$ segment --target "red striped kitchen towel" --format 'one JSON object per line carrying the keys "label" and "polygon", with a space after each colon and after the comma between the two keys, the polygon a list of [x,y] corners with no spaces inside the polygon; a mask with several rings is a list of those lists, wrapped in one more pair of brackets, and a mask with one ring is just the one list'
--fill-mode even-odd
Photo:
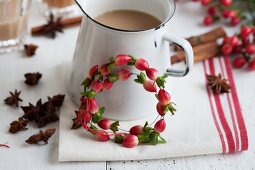
{"label": "red striped kitchen towel", "polygon": [[[248,143],[247,132],[242,114],[240,105],[237,93],[233,76],[231,68],[230,61],[229,57],[222,57],[215,59],[211,59],[202,63],[206,74],[216,74],[221,73],[223,77],[228,79],[232,87],[231,93],[223,95],[213,94],[207,86],[207,91],[212,113],[216,128],[219,134],[222,146],[222,153],[234,153],[232,152],[247,150],[248,148]],[[230,119],[225,118],[230,116]]]}
{"label": "red striped kitchen towel", "polygon": [[[168,84],[171,88],[172,99],[177,105],[177,113],[173,116],[166,116],[167,128],[162,136],[167,140],[167,144],[161,144],[156,146],[146,145],[141,145],[133,149],[128,149],[116,144],[112,142],[106,142],[104,143],[95,141],[93,137],[82,129],[78,130],[69,130],[72,124],[73,110],[78,107],[74,105],[68,96],[64,105],[61,110],[60,119],[59,152],[59,161],[105,161],[128,160],[156,159],[173,157],[222,153],[231,153],[248,150],[248,143],[247,132],[239,101],[234,78],[231,68],[230,58],[215,58],[195,65],[193,69],[189,75],[183,78],[170,78]],[[206,78],[205,74],[218,74],[220,73],[229,80],[230,85],[232,86],[231,93],[218,95],[213,93],[206,85]],[[155,115],[145,119],[134,121],[122,121],[121,125],[123,129],[127,129],[133,125],[142,124],[147,120],[151,122],[155,119]],[[65,77],[64,71],[62,76]]]}

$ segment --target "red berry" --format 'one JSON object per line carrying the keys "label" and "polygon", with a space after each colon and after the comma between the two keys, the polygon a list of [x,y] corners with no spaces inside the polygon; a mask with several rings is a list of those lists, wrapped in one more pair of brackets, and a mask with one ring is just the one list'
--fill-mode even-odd
{"label": "red berry", "polygon": [[107,64],[102,65],[99,69],[99,72],[103,75],[109,75],[110,73],[110,72],[107,68]]}
{"label": "red berry", "polygon": [[129,131],[131,135],[137,135],[135,136],[139,135],[143,133],[143,126],[139,125],[135,125],[137,126],[133,126],[130,130],[131,131]]}
{"label": "red berry", "polygon": [[148,68],[147,70],[146,68],[146,74],[148,78],[152,80],[156,80],[158,77],[158,71],[156,69],[152,68]]}
{"label": "red berry", "polygon": [[101,130],[97,131],[95,135],[98,141],[102,142],[106,142],[106,141],[110,140],[110,138],[107,132],[103,131],[104,130]]}
{"label": "red berry", "polygon": [[166,114],[165,110],[166,106],[161,104],[162,103],[158,102],[156,108],[159,115],[164,116]]}
{"label": "red berry", "polygon": [[105,79],[103,83],[103,87],[104,89],[109,90],[113,85],[113,84],[109,79]]}
{"label": "red berry", "polygon": [[225,38],[224,36],[223,44],[229,44],[231,40],[231,38],[226,36]]}
{"label": "red berry", "polygon": [[254,71],[255,69],[255,59],[253,59],[253,60],[249,62],[248,67],[249,72],[250,71]]}
{"label": "red berry", "polygon": [[206,16],[204,19],[203,24],[206,26],[208,26],[212,24],[213,22],[213,18],[210,16]]}
{"label": "red berry", "polygon": [[237,54],[241,54],[242,52],[243,47],[241,45],[237,45],[239,46],[234,47],[234,53]]}
{"label": "red berry", "polygon": [[164,119],[159,120],[154,126],[154,130],[158,133],[162,133],[165,129],[166,127],[166,123]]}
{"label": "red berry", "polygon": [[103,119],[98,122],[98,126],[103,129],[106,130],[110,129],[111,125],[111,121],[108,119],[105,118]]}
{"label": "red berry", "polygon": [[215,16],[217,14],[218,10],[219,9],[215,6],[211,6],[213,7],[208,8],[208,12],[207,10],[208,14],[209,14],[213,16]]}
{"label": "red berry", "polygon": [[236,57],[233,62],[233,67],[236,68],[242,68],[246,63],[246,59],[242,56],[238,57]]}
{"label": "red berry", "polygon": [[155,82],[150,80],[146,80],[148,81],[145,81],[143,85],[144,89],[148,91],[149,92],[157,92],[157,87]]}
{"label": "red berry", "polygon": [[160,89],[158,93],[158,99],[160,103],[160,104],[165,105],[169,104],[171,100],[171,96],[170,95],[166,90],[162,89]]}
{"label": "red berry", "polygon": [[132,74],[129,70],[125,69],[118,71],[118,79],[121,80],[125,81],[125,80],[129,79]]}
{"label": "red berry", "polygon": [[246,53],[250,55],[251,55],[255,54],[255,44],[250,44],[246,46],[245,49]]}
{"label": "red berry", "polygon": [[220,0],[221,4],[225,6],[228,6],[232,4],[232,0]]}
{"label": "red berry", "polygon": [[123,147],[130,148],[132,148],[138,145],[139,143],[138,137],[134,135],[125,135],[123,138],[123,139],[122,143]]}
{"label": "red berry", "polygon": [[86,122],[90,122],[90,121],[92,117],[90,113],[86,112],[86,110],[82,109],[80,110],[79,111],[79,115],[81,115],[81,116],[85,123]]}
{"label": "red berry", "polygon": [[94,65],[89,71],[89,73],[88,77],[91,78],[92,78],[93,75],[97,72],[98,72],[98,65]]}
{"label": "red berry", "polygon": [[242,37],[242,43],[243,45],[247,45],[250,44],[250,40],[248,36],[246,37]]}
{"label": "red berry", "polygon": [[233,49],[233,47],[229,44],[224,44],[221,49],[222,54],[225,55],[230,55],[232,53]]}
{"label": "red berry", "polygon": [[234,26],[238,25],[240,22],[240,18],[238,17],[235,17],[231,18],[231,25]]}
{"label": "red berry", "polygon": [[147,69],[148,67],[149,69],[149,65],[147,61],[142,58],[140,58],[136,60],[135,65],[135,66],[138,70],[143,71]]}
{"label": "red berry", "polygon": [[211,0],[201,0],[201,4],[204,6],[206,6],[211,3]]}
{"label": "red berry", "polygon": [[230,37],[230,45],[233,47],[237,46],[239,42],[239,41],[238,37],[234,35],[235,36]]}
{"label": "red berry", "polygon": [[252,29],[248,26],[246,25],[241,28],[241,32],[240,32],[242,36],[242,37],[246,37],[249,36],[252,31]]}
{"label": "red berry", "polygon": [[97,103],[94,97],[93,99],[89,99],[90,103],[90,113],[94,114],[98,112],[99,108]]}
{"label": "red berry", "polygon": [[97,81],[92,81],[90,88],[91,86],[91,90],[93,90],[93,91],[98,93],[99,92],[101,91],[103,86],[101,82]]}
{"label": "red berry", "polygon": [[255,25],[252,29],[252,33],[254,37],[255,35]]}
{"label": "red berry", "polygon": [[230,17],[229,12],[229,10],[224,10],[224,12],[223,10],[221,14],[223,18],[229,18]]}
{"label": "red berry", "polygon": [[123,66],[129,63],[132,59],[129,55],[121,54],[117,56],[116,55],[115,61],[115,65],[118,66]]}

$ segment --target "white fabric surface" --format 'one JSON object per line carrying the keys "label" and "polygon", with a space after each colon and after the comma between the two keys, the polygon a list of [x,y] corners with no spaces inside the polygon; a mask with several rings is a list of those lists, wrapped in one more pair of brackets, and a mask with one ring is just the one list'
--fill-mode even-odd
{"label": "white fabric surface", "polygon": [[[230,152],[230,140],[227,136],[234,134],[234,123],[231,122],[231,114],[227,100],[227,95],[220,95],[222,105],[227,122],[233,134],[229,134],[224,127],[224,123],[219,123],[223,120],[217,110],[218,104],[214,106],[217,122],[219,125],[224,136],[224,144],[228,143],[227,150],[223,152],[220,136],[218,132],[213,118],[208,96],[206,91],[205,80],[205,73],[203,68],[203,64],[197,64],[190,74],[184,78],[172,78],[168,80],[172,87],[173,87],[170,93],[172,94],[172,99],[177,105],[177,111],[175,116],[166,116],[165,119],[167,122],[167,129],[162,135],[167,141],[167,143],[155,146],[145,145],[140,145],[133,149],[128,149],[116,144],[112,142],[98,142],[87,132],[82,129],[76,130],[70,130],[70,127],[73,121],[70,121],[74,116],[73,110],[78,107],[72,104],[72,102],[66,102],[64,107],[61,110],[59,145],[59,161],[103,161],[126,160],[156,159],[163,158],[184,156]],[[148,120],[150,125],[157,116],[156,109],[155,110],[155,115],[143,120],[133,121],[120,121],[121,128],[127,130],[134,125],[143,125],[146,120]],[[216,73],[220,73],[219,59],[214,60]],[[239,146],[233,151],[240,151]],[[239,141],[241,137],[234,141],[234,142]],[[208,61],[207,63],[207,68],[209,69]],[[239,133],[240,129],[236,129]]]}
{"label": "white fabric surface", "polygon": [[[64,35],[58,35],[57,39],[53,40],[42,37],[38,38],[28,38],[28,42],[32,42],[41,46],[38,50],[37,55],[33,58],[25,58],[22,53],[18,52],[7,54],[0,54],[0,86],[1,90],[0,97],[0,101],[3,101],[8,95],[9,90],[19,89],[23,91],[21,95],[23,99],[22,106],[41,97],[46,101],[46,96],[66,92],[57,80],[53,79],[52,75],[59,76],[58,68],[62,68],[60,65],[64,62],[69,62],[72,58],[78,31],[78,28],[65,30]],[[9,123],[20,116],[23,112],[19,109],[15,109],[7,106],[0,102],[0,143],[9,142],[11,149],[0,149],[0,169],[6,170],[19,168],[20,170],[49,169],[106,169],[106,162],[88,162],[84,163],[80,162],[72,163],[59,163],[57,157],[58,153],[58,132],[53,136],[48,145],[39,147],[37,146],[29,146],[25,144],[24,140],[32,134],[38,131],[33,124],[28,126],[30,130],[22,132],[16,135],[11,135],[8,133]],[[254,156],[254,135],[253,137],[254,123],[252,120],[254,109],[254,81],[254,73],[244,73],[245,71],[235,70],[235,77],[238,81],[237,84],[238,92],[240,92],[242,108],[245,114],[248,130],[252,144],[249,151],[245,154],[241,154],[221,157],[221,155],[209,157],[197,157],[176,159],[176,165],[170,165],[174,169],[178,167],[181,169],[185,167],[191,170],[193,166],[207,169],[214,167],[220,167],[220,169],[229,169],[235,167],[242,169],[252,169],[254,162],[251,158]],[[204,32],[211,29],[211,27],[200,27],[198,24],[203,16],[199,6],[191,3],[177,5],[177,11],[172,21],[172,27],[169,29],[174,33],[181,36],[186,37]],[[37,87],[31,88],[27,87],[23,82],[24,81],[23,74],[27,72],[32,72],[39,71],[43,73],[43,79]],[[159,161],[139,162],[138,164],[126,163],[131,169],[138,167],[146,169],[159,166],[170,168],[169,164],[169,160],[161,160]],[[45,21],[39,12],[37,1],[33,1],[32,14],[30,18],[30,26],[44,23]],[[122,163],[113,162],[109,164],[111,168],[119,169]],[[62,107],[69,107],[71,104],[67,97],[67,103]],[[47,127],[58,127],[58,123],[54,123]],[[69,121],[65,128],[70,128],[71,121]],[[70,112],[70,118],[73,118],[73,112]],[[186,25],[189,26],[187,31]],[[180,79],[178,81],[185,81]],[[193,19],[187,19],[188,17]]]}

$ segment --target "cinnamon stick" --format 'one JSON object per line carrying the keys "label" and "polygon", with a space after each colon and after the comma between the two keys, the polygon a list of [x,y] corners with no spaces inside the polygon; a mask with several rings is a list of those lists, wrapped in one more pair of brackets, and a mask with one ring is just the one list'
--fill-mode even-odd
{"label": "cinnamon stick", "polygon": [[[60,24],[65,28],[73,26],[78,25],[81,23],[83,17],[81,16],[77,16],[79,17],[68,18],[62,19],[60,20]],[[37,26],[32,28],[31,31],[32,35],[35,35],[39,33],[44,27],[44,25],[40,25],[42,26]]]}
{"label": "cinnamon stick", "polygon": [[197,36],[193,36],[187,39],[188,42],[189,40],[189,42],[193,47],[197,45],[206,43],[210,42],[215,41],[220,38],[227,36],[226,32],[225,31],[222,27],[218,27],[220,28],[217,28],[211,31],[201,35]]}
{"label": "cinnamon stick", "polygon": [[[194,55],[194,62],[197,62],[205,60],[213,57],[220,53],[220,48],[217,43],[218,42],[214,41],[212,42],[207,43],[200,45],[196,45],[198,46],[193,47]],[[171,63],[174,64],[185,60],[185,56],[183,52],[179,50],[175,55],[171,57]]]}

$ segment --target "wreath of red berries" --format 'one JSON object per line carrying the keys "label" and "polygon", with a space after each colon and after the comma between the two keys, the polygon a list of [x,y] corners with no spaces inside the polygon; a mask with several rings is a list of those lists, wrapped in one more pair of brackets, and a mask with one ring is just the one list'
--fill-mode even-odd
{"label": "wreath of red berries", "polygon": [[[100,66],[96,65],[91,68],[87,77],[82,84],[85,90],[81,93],[80,106],[78,114],[78,118],[84,129],[94,135],[98,141],[105,142],[109,140],[112,140],[117,143],[121,144],[125,147],[131,148],[136,146],[140,143],[146,143],[154,145],[161,143],[165,143],[166,141],[160,134],[166,129],[166,123],[164,119],[167,112],[170,112],[172,116],[176,110],[173,105],[175,105],[171,100],[170,94],[164,89],[166,81],[167,75],[158,76],[158,71],[154,68],[150,68],[148,62],[142,58],[135,59],[135,57],[128,55],[121,54],[114,57],[110,58],[110,62]],[[128,80],[132,75],[136,75],[137,77],[134,81],[137,83],[142,84],[145,90],[149,92],[154,93],[159,102],[157,103],[156,108],[158,115],[154,122],[149,125],[147,121],[143,126],[139,125],[133,126],[129,131],[118,128],[120,124],[118,120],[114,122],[102,117],[105,110],[105,107],[99,107],[95,98],[97,94],[105,90],[110,90],[114,83],[119,80],[124,81]],[[131,73],[127,68],[120,68],[126,66],[134,67],[140,71],[140,74]],[[150,127],[153,125],[154,123],[154,127]],[[118,72],[116,69],[118,67]]]}

